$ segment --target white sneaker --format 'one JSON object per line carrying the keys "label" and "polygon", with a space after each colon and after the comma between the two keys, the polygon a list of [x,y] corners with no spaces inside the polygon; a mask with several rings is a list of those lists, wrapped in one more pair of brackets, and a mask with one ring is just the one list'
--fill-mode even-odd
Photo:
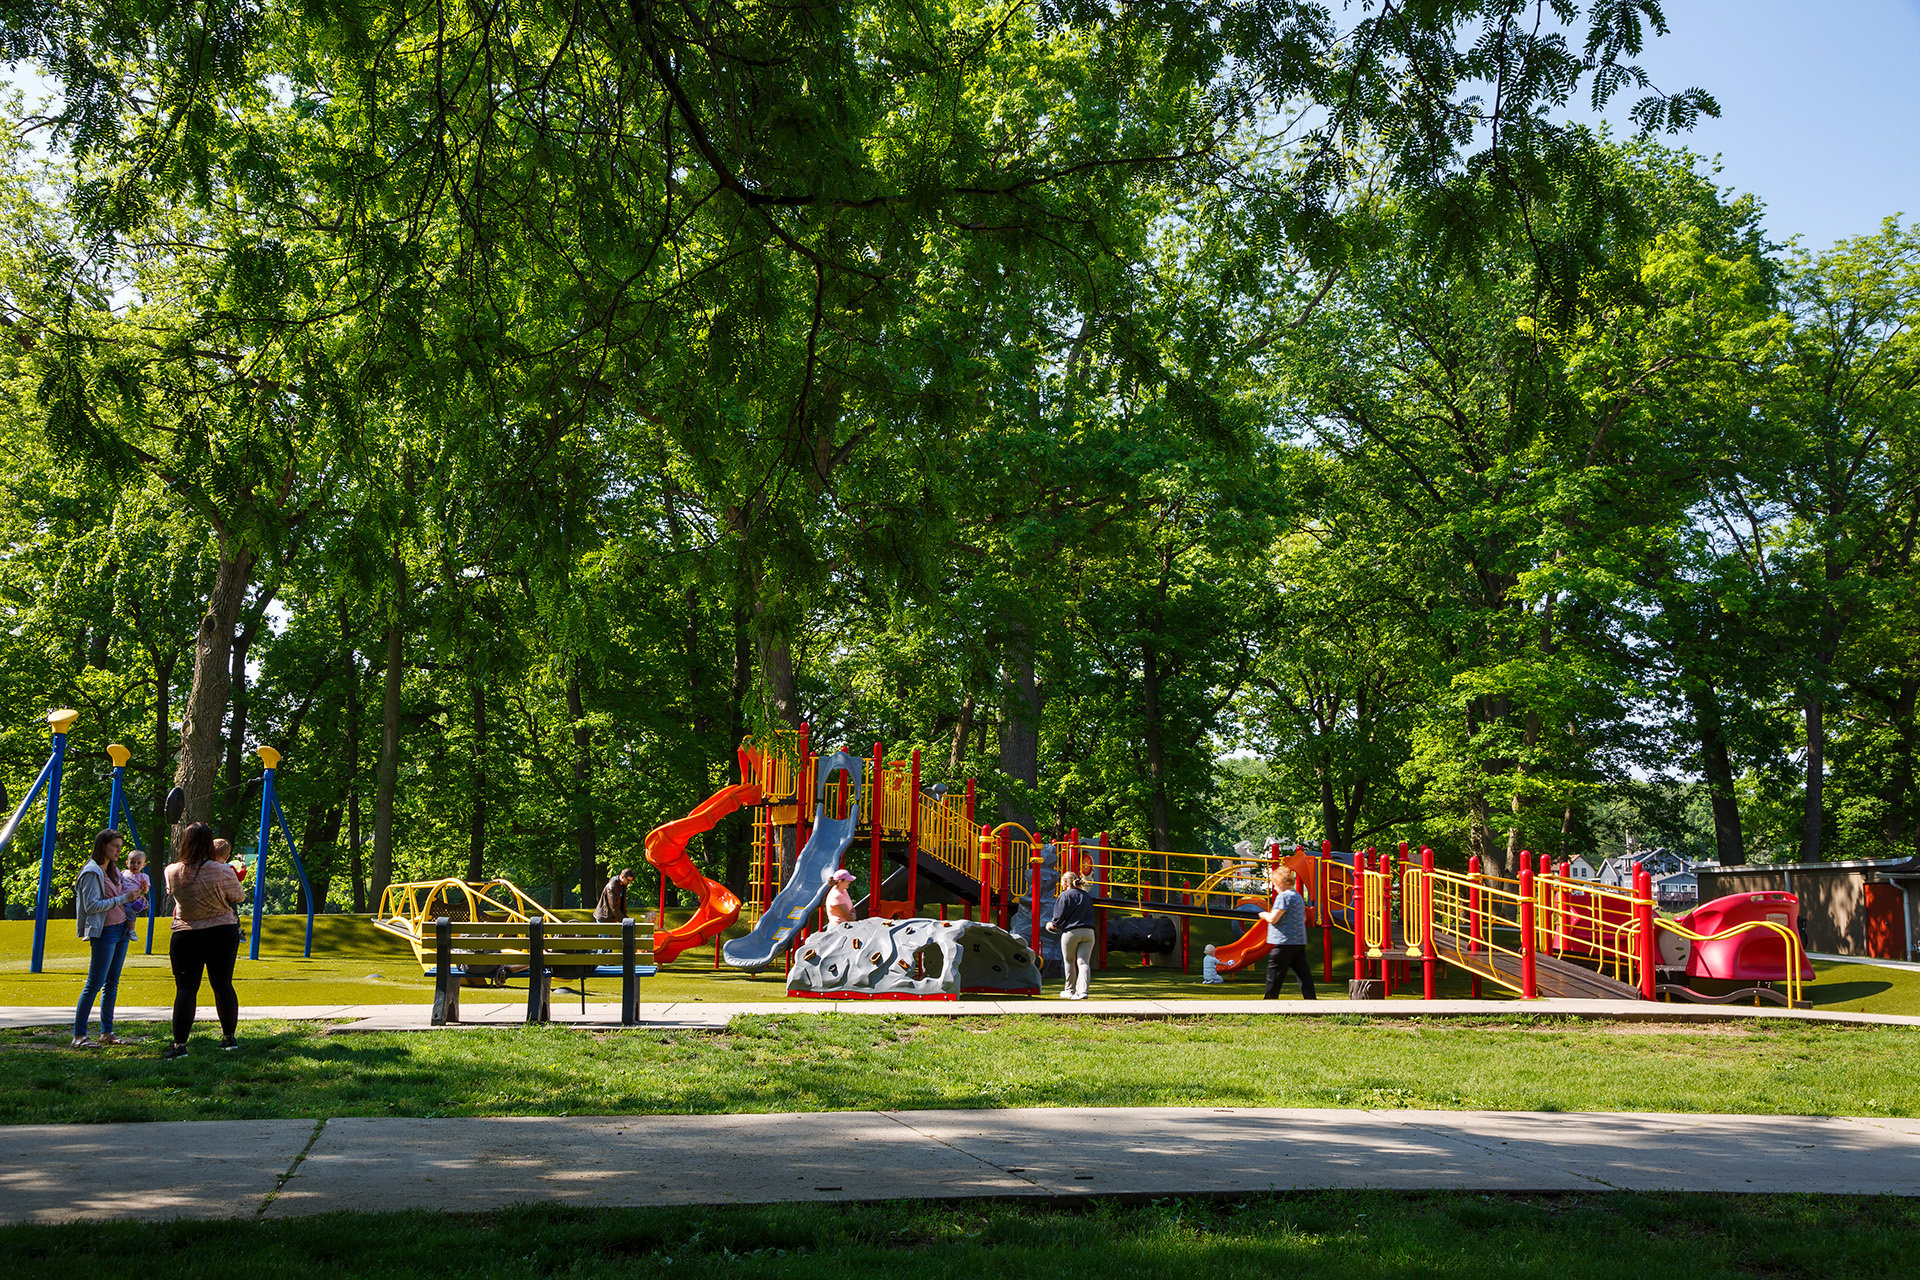
{"label": "white sneaker", "polygon": [[1075,998],[1074,994],[1068,990],[1063,990],[1059,995],[1060,999],[1070,1000]]}

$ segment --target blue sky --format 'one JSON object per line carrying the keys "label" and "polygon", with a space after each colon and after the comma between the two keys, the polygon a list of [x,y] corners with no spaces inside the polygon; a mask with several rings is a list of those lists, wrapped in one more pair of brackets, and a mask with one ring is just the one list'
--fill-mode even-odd
{"label": "blue sky", "polygon": [[[1704,120],[1690,133],[1671,140],[1723,163],[1721,184],[1758,196],[1767,206],[1766,227],[1775,241],[1798,235],[1807,249],[1822,250],[1838,238],[1872,233],[1889,214],[1904,213],[1909,224],[1920,219],[1920,0],[1663,0],[1671,34],[1651,41],[1639,60],[1659,87],[1668,91],[1698,85],[1718,97],[1723,117]],[[22,66],[10,76],[0,65],[0,82],[11,78],[34,97],[46,88]],[[1629,93],[1606,112],[1621,132],[1626,131]]]}
{"label": "blue sky", "polygon": [[[1670,35],[1650,41],[1639,61],[1662,91],[1701,86],[1717,97],[1723,115],[1671,140],[1722,162],[1721,185],[1754,194],[1765,203],[1767,234],[1779,242],[1797,234],[1807,250],[1822,250],[1840,238],[1873,233],[1888,214],[1903,213],[1909,226],[1920,219],[1920,0],[1664,0]],[[1620,132],[1628,128],[1624,98],[1605,113]]]}

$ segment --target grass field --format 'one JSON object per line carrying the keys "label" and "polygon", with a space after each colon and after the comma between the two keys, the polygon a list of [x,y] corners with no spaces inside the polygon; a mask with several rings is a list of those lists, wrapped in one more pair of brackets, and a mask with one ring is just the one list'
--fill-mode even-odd
{"label": "grass field", "polygon": [[80,1053],[67,1047],[65,1030],[0,1031],[0,1124],[276,1117],[802,1112],[816,1110],[1185,1105],[1908,1115],[1920,1110],[1920,1028],[1761,1023],[1714,1027],[1512,1019],[1389,1022],[1358,1017],[1280,1021],[1250,1017],[1174,1019],[991,1017],[969,1019],[784,1015],[736,1018],[725,1030],[580,1032],[557,1027],[331,1035],[312,1023],[247,1023],[237,1053],[219,1053],[204,1029],[186,1059],[161,1061],[162,1028],[150,1026],[146,1044]]}
{"label": "grass field", "polygon": [[1615,1193],[1547,1197],[1343,1192],[1251,1197],[1228,1202],[1168,1200],[1130,1207],[1101,1201],[1074,1208],[967,1202],[689,1209],[511,1209],[487,1215],[351,1214],[282,1221],[132,1223],[0,1228],[0,1252],[43,1280],[92,1277],[136,1265],[142,1276],[198,1280],[213,1265],[232,1280],[376,1276],[455,1280],[504,1275],[562,1275],[579,1280],[649,1274],[689,1278],[837,1280],[858,1276],[1182,1277],[1186,1280],[1314,1280],[1363,1276],[1415,1280],[1640,1280],[1668,1275],[1710,1280],[1792,1277],[1872,1280],[1913,1275],[1920,1202],[1895,1198],[1749,1197]]}
{"label": "grass field", "polygon": [[[431,1004],[431,989],[405,943],[370,926],[364,918],[334,915],[316,918],[314,959],[300,959],[303,917],[269,917],[263,926],[262,961],[241,963],[237,976],[243,1002],[249,1005]],[[46,973],[29,974],[32,922],[0,921],[0,1006],[70,1006],[84,980],[88,956],[68,920],[49,922]],[[1229,939],[1229,921],[1200,921],[1195,925],[1192,974],[1183,974],[1177,965],[1145,968],[1133,957],[1112,956],[1114,967],[1096,974],[1094,994],[1120,998],[1250,999],[1260,995],[1259,974],[1249,974],[1216,988],[1198,982],[1199,946]],[[1817,1008],[1920,1015],[1920,972],[1824,962],[1805,993]],[[766,1001],[784,999],[784,978],[777,968],[759,976],[712,966],[711,947],[684,956],[642,986],[647,1002]],[[167,922],[156,925],[154,955],[143,955],[144,932],[130,954],[120,987],[120,1003],[129,1006],[171,1004],[172,985],[166,957]],[[1336,950],[1335,981],[1329,995],[1342,996],[1351,966],[1350,952],[1343,946]],[[1466,978],[1452,973],[1441,982],[1441,997],[1463,997],[1470,993]],[[618,980],[601,979],[588,985],[595,998],[617,1000]],[[1498,999],[1503,993],[1489,985],[1485,994]],[[1395,994],[1416,998],[1418,987]]]}

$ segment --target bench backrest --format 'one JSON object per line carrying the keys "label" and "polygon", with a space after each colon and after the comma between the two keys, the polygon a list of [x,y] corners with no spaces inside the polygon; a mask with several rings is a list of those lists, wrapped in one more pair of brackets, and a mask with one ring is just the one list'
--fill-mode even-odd
{"label": "bench backrest", "polygon": [[[539,925],[541,955],[546,965],[619,964],[624,956],[623,922],[567,921],[505,922],[448,921],[451,962],[460,965],[525,965],[532,959],[532,925]],[[439,939],[438,921],[430,921],[422,931],[420,954],[422,965],[430,970],[437,966]],[[636,920],[634,926],[636,963],[650,960],[653,950],[653,924]]]}

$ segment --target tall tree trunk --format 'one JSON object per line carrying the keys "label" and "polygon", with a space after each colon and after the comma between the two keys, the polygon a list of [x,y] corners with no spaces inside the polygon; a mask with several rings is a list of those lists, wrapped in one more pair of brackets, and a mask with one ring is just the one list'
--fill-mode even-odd
{"label": "tall tree trunk", "polygon": [[249,696],[247,666],[251,646],[257,634],[257,615],[238,629],[230,651],[229,696],[231,710],[227,728],[224,798],[219,826],[222,835],[237,843],[245,824],[242,810],[245,793],[245,742],[247,729]]}
{"label": "tall tree trunk", "polygon": [[1807,742],[1805,811],[1800,859],[1804,862],[1820,862],[1823,854],[1824,786],[1824,750],[1825,746],[1824,705],[1822,697],[1817,694],[1808,699],[1803,707]]}
{"label": "tall tree trunk", "polygon": [[358,790],[358,765],[360,761],[360,716],[358,655],[349,648],[346,656],[349,667],[347,689],[348,700],[346,734],[347,759],[346,780],[348,835],[348,861],[354,913],[367,914],[367,889],[362,861],[360,794]]}
{"label": "tall tree trunk", "polygon": [[[736,608],[733,614],[733,651],[730,708],[730,741],[737,746],[745,740],[747,729],[745,703],[751,691],[753,675],[751,639],[744,610]],[[753,847],[753,825],[750,821],[734,824],[735,838],[729,843],[724,881],[729,889],[744,900],[749,896],[749,873],[755,851]]]}
{"label": "tall tree trunk", "polygon": [[[1045,696],[1036,679],[1032,637],[1023,625],[1014,626],[1006,650],[998,762],[1003,773],[1033,788],[1038,783],[1038,731]],[[999,804],[1001,818],[1032,830],[1036,820],[1024,800],[1004,795]]]}
{"label": "tall tree trunk", "polygon": [[578,871],[582,904],[596,900],[601,887],[602,877],[599,866],[591,787],[591,728],[585,721],[577,667],[565,686],[575,752],[573,775],[575,786],[575,832],[578,844]]}
{"label": "tall tree trunk", "polygon": [[[163,866],[169,859],[166,845],[167,833],[163,828],[165,797],[168,787],[168,765],[171,752],[171,696],[172,672],[177,661],[177,653],[170,651],[155,658],[155,705],[154,738],[155,786],[151,825],[147,833],[149,861],[156,866]],[[163,886],[163,876],[153,872],[150,877],[156,890]]]}
{"label": "tall tree trunk", "polygon": [[475,679],[471,684],[473,740],[470,767],[471,804],[467,876],[468,881],[482,881],[486,837],[488,780],[486,764],[487,712],[484,681]]}
{"label": "tall tree trunk", "polygon": [[403,667],[403,626],[408,590],[408,575],[403,561],[396,553],[393,563],[394,594],[393,613],[386,631],[381,746],[377,772],[370,896],[377,903],[392,880],[393,826],[400,746]]}
{"label": "tall tree trunk", "polygon": [[342,806],[337,796],[331,804],[317,802],[307,805],[303,822],[301,850],[312,886],[317,910],[324,910],[330,893],[331,882],[338,864],[337,848],[342,819]]}
{"label": "tall tree trunk", "polygon": [[1331,760],[1323,756],[1319,763],[1319,788],[1323,838],[1334,843],[1336,847],[1345,847],[1340,844],[1341,815],[1331,775]]}
{"label": "tall tree trunk", "polygon": [[207,608],[196,632],[192,683],[183,723],[175,783],[186,795],[183,823],[211,822],[223,744],[222,730],[228,703],[231,649],[235,625],[244,601],[255,557],[249,550],[232,548],[224,538]]}
{"label": "tall tree trunk", "polygon": [[958,722],[955,727],[951,745],[947,773],[948,779],[959,779],[962,775],[962,768],[968,739],[974,728],[976,704],[974,695],[968,692],[963,699]]}
{"label": "tall tree trunk", "polygon": [[[1476,788],[1469,797],[1469,851],[1480,858],[1483,872],[1498,877],[1512,877],[1515,861],[1510,857],[1506,842],[1495,840],[1491,827],[1489,799],[1484,788]],[[1468,736],[1470,743],[1487,725],[1497,723],[1506,713],[1505,698],[1475,699],[1468,707]],[[1484,762],[1483,773],[1499,776],[1513,766],[1510,760],[1495,759]]]}
{"label": "tall tree trunk", "polygon": [[[1146,757],[1150,794],[1151,848],[1161,854],[1151,860],[1163,886],[1167,877],[1168,861],[1164,855],[1171,847],[1170,809],[1167,791],[1164,738],[1161,721],[1162,682],[1161,657],[1158,642],[1161,614],[1156,610],[1147,626],[1142,655],[1142,687]],[[1167,582],[1163,575],[1161,589],[1163,598]],[[1158,898],[1160,894],[1145,895]]]}
{"label": "tall tree trunk", "polygon": [[763,681],[775,718],[796,730],[801,722],[797,702],[797,688],[789,643],[784,636],[763,636],[758,640],[759,658]]}
{"label": "tall tree trunk", "polygon": [[1723,715],[1717,689],[1708,682],[1690,682],[1689,702],[1702,752],[1702,774],[1707,785],[1713,820],[1717,861],[1724,866],[1743,865],[1746,861],[1742,824],[1729,749],[1726,741]]}

